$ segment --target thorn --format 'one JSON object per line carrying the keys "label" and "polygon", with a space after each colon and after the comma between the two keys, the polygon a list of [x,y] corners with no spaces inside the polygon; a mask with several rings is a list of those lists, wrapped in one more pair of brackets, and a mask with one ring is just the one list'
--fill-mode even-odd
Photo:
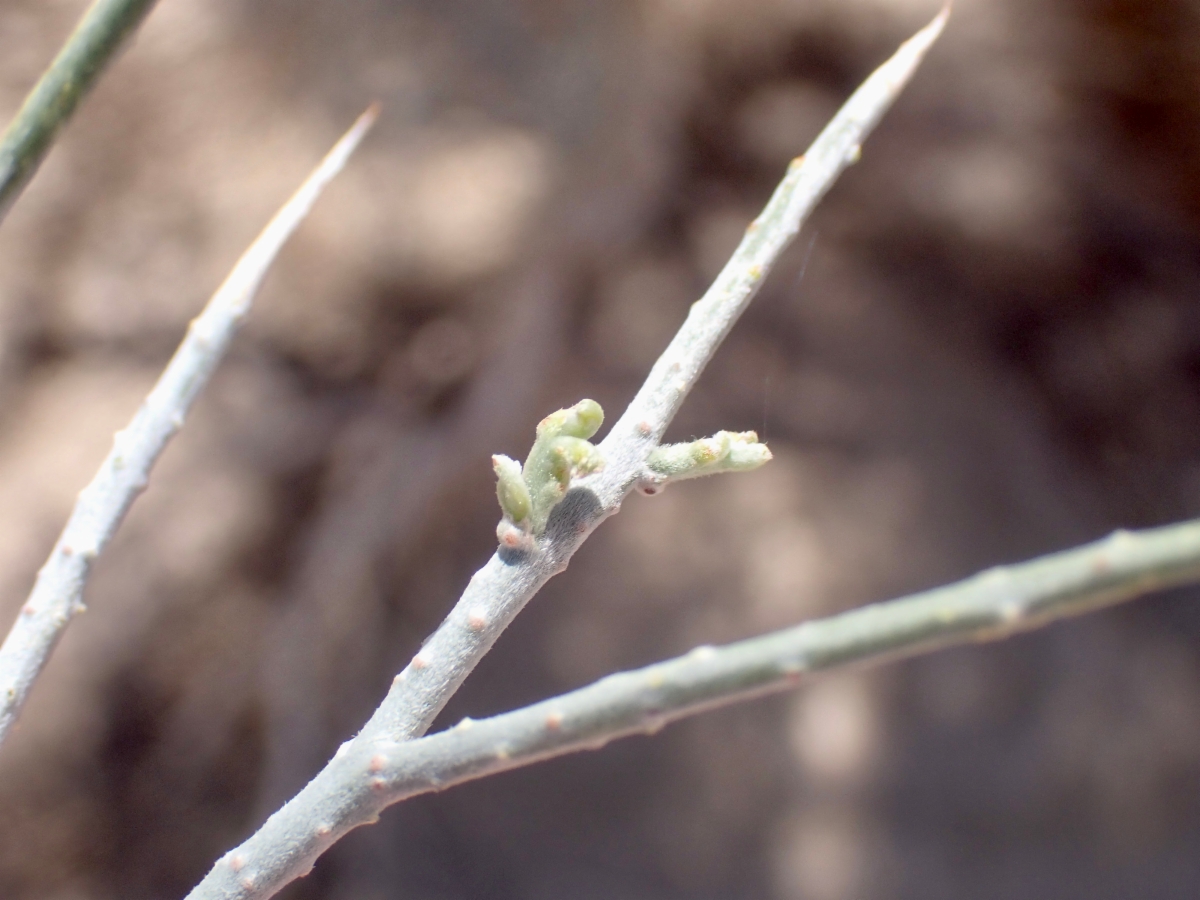
{"label": "thorn", "polygon": [[368,107],[361,116],[358,125],[361,123],[361,127],[372,127],[381,113],[382,105],[381,101],[375,99]]}
{"label": "thorn", "polygon": [[255,880],[253,876],[246,876],[240,880],[239,884],[242,889],[248,891],[253,889],[255,885]]}
{"label": "thorn", "polygon": [[430,661],[428,657],[420,653],[412,659],[410,665],[412,669],[419,670],[425,669],[429,665]]}

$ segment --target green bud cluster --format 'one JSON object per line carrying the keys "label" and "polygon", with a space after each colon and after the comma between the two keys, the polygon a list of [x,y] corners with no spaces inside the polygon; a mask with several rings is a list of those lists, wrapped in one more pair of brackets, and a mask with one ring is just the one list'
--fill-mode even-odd
{"label": "green bud cluster", "polygon": [[493,455],[493,466],[498,479],[497,494],[504,517],[496,531],[503,543],[515,546],[528,542],[529,535],[540,536],[544,531],[551,511],[563,499],[573,479],[599,471],[603,463],[597,448],[588,441],[599,429],[603,421],[603,411],[597,402],[585,399],[571,407],[551,414],[539,423],[534,444],[523,466],[505,455]]}

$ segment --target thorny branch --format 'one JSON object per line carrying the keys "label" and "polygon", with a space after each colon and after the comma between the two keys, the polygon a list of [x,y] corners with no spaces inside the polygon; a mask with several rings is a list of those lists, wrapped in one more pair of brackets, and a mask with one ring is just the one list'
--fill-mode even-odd
{"label": "thorny branch", "polygon": [[794,161],[761,215],[748,228],[745,237],[710,289],[699,299],[627,409],[597,448],[604,462],[603,470],[579,480],[551,512],[544,532],[529,546],[503,546],[474,576],[451,613],[392,684],[389,693],[360,733],[295,797],[272,815],[255,836],[223,858],[189,896],[189,900],[263,900],[308,871],[319,855],[345,830],[372,821],[388,783],[362,777],[362,769],[348,766],[347,760],[376,757],[378,746],[390,746],[422,735],[458,687],[524,605],[549,578],[565,569],[574,552],[604,518],[616,512],[624,498],[643,479],[657,477],[647,464],[667,427],[722,340],[749,303],[778,256],[792,240],[811,210],[844,169],[859,159],[860,146],[898,94],[941,31],[949,11],[944,11],[908,41],[854,93],[805,154]]}

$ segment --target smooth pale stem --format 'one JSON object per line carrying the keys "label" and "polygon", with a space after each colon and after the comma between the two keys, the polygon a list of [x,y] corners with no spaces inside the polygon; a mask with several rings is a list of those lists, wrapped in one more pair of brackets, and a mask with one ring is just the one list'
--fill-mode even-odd
{"label": "smooth pale stem", "polygon": [[251,245],[196,319],[160,378],[127,427],[115,435],[113,446],[91,482],[83,489],[61,535],[39,573],[32,591],[0,649],[0,743],[8,735],[37,677],[71,618],[84,608],[82,596],[92,565],[109,541],[137,495],[145,488],[151,469],[172,436],[180,429],[190,408],[220,361],[262,280],[282,246],[309,211],[321,191],[341,169],[377,116],[377,108],[371,107],[331,151]]}

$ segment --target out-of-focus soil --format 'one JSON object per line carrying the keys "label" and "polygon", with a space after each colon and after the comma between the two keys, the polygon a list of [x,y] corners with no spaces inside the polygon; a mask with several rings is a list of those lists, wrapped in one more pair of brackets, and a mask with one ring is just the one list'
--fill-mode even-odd
{"label": "out-of-focus soil", "polygon": [[[0,614],[14,616],[73,501],[206,297],[262,223],[370,99],[384,102],[383,121],[281,257],[237,343],[95,574],[87,614],[71,626],[0,758],[0,897],[46,900],[176,898],[309,777],[358,725],[495,544],[491,452],[523,456],[542,414],[589,395],[615,416],[784,170],[855,84],[937,10],[915,0],[389,0],[163,0],[132,47],[109,72],[0,231]],[[673,438],[756,427],[777,457],[764,469],[629,500],[515,623],[445,713],[445,721],[509,709],[627,667],[942,582],[1125,528],[1169,522],[1200,511],[1200,5],[1190,0],[958,0],[947,34],[724,345],[672,429]],[[783,900],[1186,897],[1200,894],[1200,620],[1194,592],[1178,592],[1003,643],[818,681],[792,695],[710,714],[663,732],[407,803],[342,842],[284,896],[298,900],[413,898],[777,898]],[[81,12],[83,0],[7,0],[0,9],[0,115],[9,116]]]}

